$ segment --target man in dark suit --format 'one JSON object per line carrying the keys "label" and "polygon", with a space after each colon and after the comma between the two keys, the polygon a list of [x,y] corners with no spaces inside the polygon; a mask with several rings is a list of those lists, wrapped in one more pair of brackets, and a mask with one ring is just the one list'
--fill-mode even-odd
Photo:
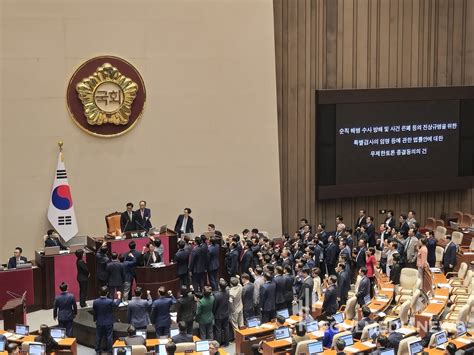
{"label": "man in dark suit", "polygon": [[208,250],[207,246],[202,241],[201,236],[195,236],[195,247],[192,249],[189,261],[189,270],[191,274],[193,287],[196,292],[202,292],[204,289],[204,280],[207,269],[208,259]]}
{"label": "man in dark suit", "polygon": [[362,239],[360,239],[358,245],[358,249],[355,255],[357,255],[355,257],[356,269],[358,270],[366,265],[366,244],[364,240]]}
{"label": "man in dark suit", "polygon": [[123,264],[119,262],[117,253],[113,252],[111,255],[111,262],[107,264],[106,268],[107,274],[107,284],[109,292],[109,297],[113,298],[116,291],[122,292],[122,287],[126,279],[125,270]]}
{"label": "man in dark suit", "polygon": [[[152,242],[148,242],[141,252],[145,254],[143,254],[144,266],[149,266],[152,264],[161,262],[161,258],[158,252],[154,243]],[[148,249],[146,252],[144,251]]]}
{"label": "man in dark suit", "polygon": [[450,234],[445,237],[448,241],[448,243],[446,246],[444,250],[443,259],[443,265],[445,274],[449,272],[452,272],[456,264],[456,249],[457,251],[456,245],[452,242]]}
{"label": "man in dark suit", "polygon": [[185,248],[186,244],[184,240],[178,240],[178,250],[175,255],[174,260],[177,264],[177,273],[180,280],[181,286],[189,286],[188,274],[189,270],[188,270],[190,250]]}
{"label": "man in dark suit", "polygon": [[44,242],[44,246],[47,247],[54,247],[59,246],[61,250],[65,250],[68,248],[64,246],[59,239],[59,235],[52,229],[51,229],[47,231],[47,236]]}
{"label": "man in dark suit", "polygon": [[370,297],[370,286],[371,288],[370,279],[366,276],[367,274],[367,270],[365,266],[359,270],[359,275],[361,276],[361,280],[356,294],[358,304],[362,307],[365,303],[365,298],[368,294]]}
{"label": "man in dark suit", "polygon": [[192,233],[194,233],[193,219],[190,215],[192,211],[191,210],[190,208],[184,208],[184,213],[178,216],[175,226],[174,230],[179,234]]}
{"label": "man in dark suit", "polygon": [[170,310],[171,306],[175,304],[176,300],[173,295],[171,290],[168,291],[168,297],[166,297],[166,292],[165,287],[161,286],[158,290],[158,298],[152,304],[152,308],[150,318],[151,322],[155,325],[156,334],[158,339],[161,336],[169,336],[170,332],[171,318],[170,314]]}
{"label": "man in dark suit", "polygon": [[260,306],[262,317],[262,323],[268,322],[274,317],[276,306],[275,297],[276,289],[275,285],[272,281],[272,277],[270,273],[266,272],[264,276],[265,282],[261,287],[260,292],[259,306]]}
{"label": "man in dark suit", "polygon": [[277,266],[275,270],[276,270],[276,273],[273,279],[273,283],[275,284],[275,295],[276,309],[277,311],[286,308],[286,306],[284,294],[285,285],[286,281],[284,277],[283,278],[284,270],[282,266]]}
{"label": "man in dark suit", "polygon": [[366,224],[366,212],[364,209],[360,209],[362,210],[359,210],[359,216],[356,221],[355,228],[358,232],[358,230],[361,226]]}
{"label": "man in dark suit", "polygon": [[231,311],[230,306],[230,298],[229,294],[226,289],[227,285],[225,280],[221,279],[219,283],[219,291],[215,291],[214,294],[213,312],[215,321],[215,340],[218,341],[221,346],[227,346],[229,342],[229,316]]}
{"label": "man in dark suit", "polygon": [[348,297],[348,293],[350,289],[350,286],[351,278],[349,270],[345,270],[347,269],[347,265],[344,263],[339,263],[336,271],[338,272],[337,278],[338,302],[339,306],[343,305],[347,305],[346,304]]}
{"label": "man in dark suit", "polygon": [[72,337],[72,332],[73,320],[77,313],[77,307],[74,295],[68,292],[68,284],[62,282],[59,287],[61,291],[60,295],[56,296],[53,307],[53,316],[54,320],[58,320],[59,327],[66,329],[66,333],[67,337]]}
{"label": "man in dark suit", "polygon": [[241,254],[240,259],[240,274],[241,274],[245,273],[250,274],[249,270],[252,266],[253,260],[253,254],[251,249],[252,245],[252,243],[249,239],[245,244],[244,249]]}
{"label": "man in dark suit", "polygon": [[98,281],[99,287],[106,286],[107,284],[107,279],[108,275],[106,270],[108,262],[110,261],[107,255],[108,250],[106,241],[104,242],[97,253],[96,254],[96,277]]}
{"label": "man in dark suit", "polygon": [[151,220],[150,222],[151,216],[151,210],[148,208],[146,208],[146,201],[140,201],[139,204],[139,209],[135,212],[135,216],[136,228],[145,230],[148,232],[152,227]]}
{"label": "man in dark suit", "polygon": [[189,334],[187,334],[187,326],[185,322],[181,321],[178,324],[179,333],[176,335],[172,337],[172,341],[174,344],[185,343],[193,342],[193,336]]}
{"label": "man in dark suit", "polygon": [[208,254],[209,258],[207,271],[209,279],[209,281],[213,291],[218,290],[218,283],[217,276],[220,265],[219,263],[220,257],[220,245],[218,237],[212,236],[210,239],[210,244],[208,248]]}
{"label": "man in dark suit", "polygon": [[124,211],[121,215],[120,222],[122,234],[128,231],[133,231],[137,230],[134,213],[133,210],[133,203],[130,202],[126,204],[126,211]]}
{"label": "man in dark suit", "polygon": [[77,280],[79,284],[80,306],[85,308],[87,305],[86,301],[87,297],[87,292],[90,273],[86,264],[83,259],[84,252],[83,248],[75,251],[76,261],[77,276]]}
{"label": "man in dark suit", "polygon": [[366,232],[368,236],[368,244],[370,247],[374,247],[376,243],[375,232],[375,227],[373,223],[373,218],[372,216],[368,216],[366,220],[367,220],[366,227]]}
{"label": "man in dark suit", "polygon": [[226,267],[229,278],[234,277],[236,276],[239,270],[239,253],[237,249],[237,246],[235,242],[232,242],[226,255]]}
{"label": "man in dark suit", "polygon": [[385,223],[385,225],[391,228],[394,228],[396,224],[394,216],[394,212],[392,210],[388,210],[387,213]]}
{"label": "man in dark suit", "polygon": [[149,315],[149,311],[151,307],[152,301],[149,289],[147,292],[147,300],[142,299],[142,288],[138,286],[135,290],[135,295],[130,301],[127,308],[127,315],[128,323],[132,325],[137,329],[145,329],[150,322]]}
{"label": "man in dark suit", "polygon": [[344,255],[346,256],[346,260],[351,260],[351,251],[349,247],[348,248],[347,243],[345,240],[341,240],[339,243],[339,249],[340,251],[339,256],[340,258],[343,254]]}
{"label": "man in dark suit", "polygon": [[136,244],[134,240],[130,241],[128,245],[129,247],[129,251],[123,254],[124,258],[125,258],[125,262],[134,262],[135,266],[131,268],[131,273],[130,288],[129,295],[125,295],[126,297],[131,298],[132,296],[132,292],[133,282],[134,280],[136,284],[136,266],[138,266],[142,265],[143,261],[142,259],[143,255],[137,250],[136,249]]}
{"label": "man in dark suit", "polygon": [[247,319],[254,316],[253,298],[254,296],[254,284],[250,280],[250,276],[246,273],[241,274],[242,286],[243,284],[242,293],[243,313],[244,321],[247,321]]}
{"label": "man in dark suit", "polygon": [[181,321],[185,322],[187,329],[187,334],[193,335],[193,321],[195,313],[196,306],[196,302],[194,300],[194,296],[188,290],[186,286],[182,286],[180,292],[181,297],[177,299],[176,306],[177,318],[177,322],[181,322]]}
{"label": "man in dark suit", "polygon": [[407,222],[407,216],[404,214],[400,214],[399,219],[400,227],[399,225],[399,230],[400,234],[406,237],[408,236],[409,226]]}
{"label": "man in dark suit", "polygon": [[362,311],[363,319],[359,320],[354,331],[354,338],[358,339],[360,340],[362,335],[363,329],[368,325],[372,324],[375,321],[370,318],[371,312],[371,311],[367,305],[363,305],[365,306],[362,306]]}
{"label": "man in dark suit", "polygon": [[302,286],[299,291],[298,298],[299,302],[300,302],[302,307],[305,307],[310,308],[312,304],[312,299],[314,284],[314,282],[310,274],[310,270],[307,266],[302,269],[303,281]]}
{"label": "man in dark suit", "polygon": [[121,291],[116,292],[118,298],[114,300],[107,297],[108,290],[106,286],[101,287],[99,294],[101,296],[93,301],[93,319],[96,324],[96,337],[95,350],[98,355],[102,351],[101,346],[102,338],[105,338],[106,342],[106,347],[102,350],[107,353],[112,353],[113,329],[114,318],[113,313],[114,309],[121,303]]}
{"label": "man in dark suit", "polygon": [[336,244],[334,242],[334,236],[330,236],[328,239],[329,244],[326,248],[325,253],[324,260],[326,264],[328,273],[328,275],[335,275],[335,267],[337,262],[338,254],[338,248]]}
{"label": "man in dark suit", "polygon": [[293,291],[294,277],[292,274],[292,270],[291,266],[285,266],[284,269],[284,273],[283,277],[285,281],[284,291],[284,295],[286,307],[287,309],[288,307],[289,315],[293,315],[293,296],[294,298]]}
{"label": "man in dark suit", "polygon": [[8,269],[16,268],[17,266],[17,264],[22,264],[27,263],[27,258],[21,255],[22,253],[22,248],[20,247],[16,247],[14,251],[14,256],[9,259],[8,264]]}
{"label": "man in dark suit", "polygon": [[323,304],[322,306],[323,314],[326,318],[333,315],[337,312],[338,307],[337,296],[337,277],[334,275],[330,275],[328,282],[328,287],[325,293],[324,298]]}

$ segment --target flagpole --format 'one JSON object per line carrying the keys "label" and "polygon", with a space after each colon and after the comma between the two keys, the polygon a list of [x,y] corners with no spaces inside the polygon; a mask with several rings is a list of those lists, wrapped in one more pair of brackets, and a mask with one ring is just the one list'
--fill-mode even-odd
{"label": "flagpole", "polygon": [[59,151],[60,151],[61,161],[63,161],[63,153],[62,155],[63,147],[63,143],[64,145],[63,141],[59,140],[61,141],[58,141]]}

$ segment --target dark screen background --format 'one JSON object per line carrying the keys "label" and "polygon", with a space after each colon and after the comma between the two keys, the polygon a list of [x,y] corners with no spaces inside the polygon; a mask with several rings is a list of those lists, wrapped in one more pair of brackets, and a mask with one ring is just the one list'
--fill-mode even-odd
{"label": "dark screen background", "polygon": [[[335,143],[335,158],[336,184],[351,184],[397,180],[458,176],[459,124],[460,100],[446,100],[441,101],[380,102],[374,103],[339,104],[327,106],[336,120],[327,121],[326,124],[335,124],[335,136],[322,139],[328,147]],[[451,124],[451,129],[436,129],[428,130],[430,124]],[[431,137],[431,141],[426,142],[429,138],[425,138],[419,143],[415,142],[415,137]],[[380,144],[382,139],[386,141],[387,137],[391,140],[389,144]],[[420,126],[422,130],[413,131],[413,125]],[[435,141],[436,137],[443,136],[442,141]],[[373,132],[367,131],[370,126]],[[406,153],[410,148],[410,156]],[[386,127],[391,127],[387,133]],[[332,159],[325,159],[326,163]],[[333,168],[326,165],[326,169]],[[381,126],[383,132],[379,132]],[[410,125],[410,130],[406,129]],[[410,138],[412,143],[408,143]]]}

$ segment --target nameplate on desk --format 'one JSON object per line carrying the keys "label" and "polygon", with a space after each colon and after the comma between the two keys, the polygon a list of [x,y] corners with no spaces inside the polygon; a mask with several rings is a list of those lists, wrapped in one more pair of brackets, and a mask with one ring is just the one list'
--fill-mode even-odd
{"label": "nameplate on desk", "polygon": [[383,288],[380,290],[385,291],[389,291],[393,292],[394,289],[392,288]]}
{"label": "nameplate on desk", "polygon": [[436,287],[441,288],[448,288],[448,290],[451,286],[448,284],[444,283],[440,283],[436,285],[438,286]]}
{"label": "nameplate on desk", "polygon": [[465,252],[462,254],[467,255],[474,255],[474,252]]}
{"label": "nameplate on desk", "polygon": [[433,304],[443,304],[444,302],[440,300],[433,299],[428,303]]}
{"label": "nameplate on desk", "polygon": [[153,268],[159,268],[167,266],[162,262],[159,263],[153,263],[149,265]]}

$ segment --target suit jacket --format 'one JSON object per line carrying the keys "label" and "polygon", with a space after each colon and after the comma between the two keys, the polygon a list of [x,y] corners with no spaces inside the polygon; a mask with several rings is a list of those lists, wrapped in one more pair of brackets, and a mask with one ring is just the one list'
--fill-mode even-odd
{"label": "suit jacket", "polygon": [[214,318],[220,320],[224,319],[228,319],[230,314],[230,295],[226,292],[221,291],[218,291],[214,292],[214,301],[213,308]]}
{"label": "suit jacket", "polygon": [[178,299],[177,298],[176,304],[177,318],[177,322],[181,321],[188,322],[192,321],[194,318],[194,316],[196,308],[196,304],[192,295],[189,294],[185,296]]}
{"label": "suit jacket", "polygon": [[389,220],[388,217],[385,221],[385,224],[389,226],[390,228],[394,228],[396,224],[394,216],[393,218],[392,216]]}
{"label": "suit jacket", "polygon": [[151,211],[149,208],[145,208],[144,211],[143,217],[142,217],[140,209],[136,210],[135,212],[135,216],[136,228],[139,229],[144,229],[148,231],[148,230],[152,228],[152,225],[150,220],[151,218]]}
{"label": "suit jacket", "polygon": [[120,299],[113,300],[104,296],[98,298],[93,301],[93,318],[97,326],[104,326],[113,325],[114,321],[113,312],[114,308],[118,307],[121,301]]}
{"label": "suit jacket", "polygon": [[284,275],[277,275],[273,278],[273,282],[275,283],[275,291],[276,295],[275,296],[275,300],[276,304],[281,304],[285,302],[284,292],[286,283],[286,278],[285,280]]}
{"label": "suit jacket", "polygon": [[242,288],[241,284],[236,285],[238,286],[234,286],[229,289],[229,295],[230,299],[229,299],[231,311],[233,313],[238,313],[243,311],[242,296]]}
{"label": "suit jacket", "polygon": [[96,253],[96,275],[97,279],[103,282],[107,282],[107,280],[108,274],[106,269],[107,267],[108,262],[110,261],[107,255],[102,253],[100,251]]}
{"label": "suit jacket", "polygon": [[413,236],[414,237],[408,237],[403,244],[404,244],[404,252],[406,259],[407,262],[412,263],[416,262],[417,254],[416,250],[416,246],[418,242],[417,238]]}
{"label": "suit jacket", "polygon": [[359,269],[366,266],[366,247],[359,249],[357,253],[355,263],[356,261],[356,267]]}
{"label": "suit jacket", "polygon": [[185,332],[181,332],[171,338],[174,344],[184,343],[193,342],[193,336],[188,334]]}
{"label": "suit jacket", "polygon": [[294,276],[290,274],[286,274],[286,273],[283,275],[284,281],[285,279],[284,292],[283,291],[285,302],[289,302],[293,300],[293,292]]}
{"label": "suit jacket", "polygon": [[54,301],[53,317],[58,319],[60,321],[72,321],[77,313],[77,307],[74,295],[66,291],[57,296]]}
{"label": "suit jacket", "polygon": [[401,268],[400,264],[397,263],[393,265],[390,272],[390,281],[395,285],[401,284],[400,283]]}
{"label": "suit jacket", "polygon": [[312,297],[314,285],[314,282],[310,275],[303,282],[300,291],[299,290],[298,300],[302,301],[304,307],[309,307],[312,305]]}
{"label": "suit jacket", "polygon": [[348,296],[348,293],[350,289],[351,276],[348,270],[344,269],[343,271],[338,274],[337,284],[338,296],[341,300],[347,300]]}
{"label": "suit jacket", "polygon": [[[190,216],[188,216],[186,224],[184,233],[190,233],[194,233],[193,218]],[[182,214],[178,216],[175,226],[174,230],[179,234],[183,233],[181,230],[182,224],[183,224],[184,214]]]}
{"label": "suit jacket", "polygon": [[[10,258],[8,264],[8,269],[16,268],[17,266],[17,260],[15,256],[14,256]],[[22,263],[27,263],[27,258],[23,256],[20,256],[20,260],[24,262]]]}
{"label": "suit jacket", "polygon": [[[153,263],[152,255],[150,251],[146,252],[143,257],[144,262],[144,266],[148,266]],[[156,258],[156,263],[161,262],[161,258],[158,252],[155,249],[154,253]]]}
{"label": "suit jacket", "polygon": [[236,248],[229,251],[228,252],[226,256],[226,265],[227,271],[229,275],[234,276],[238,273],[239,269],[239,253],[237,249]]}
{"label": "suit jacket", "polygon": [[46,247],[50,247],[59,246],[61,250],[67,249],[61,242],[59,239],[56,239],[52,237],[47,237],[44,243],[45,248]]}
{"label": "suit jacket", "polygon": [[374,247],[376,243],[375,234],[375,228],[373,224],[369,225],[367,225],[367,229],[366,232],[368,236],[368,242],[369,246]]}
{"label": "suit jacket", "polygon": [[81,282],[82,281],[88,281],[90,274],[86,263],[81,259],[77,259],[76,261],[77,275],[77,281]]}
{"label": "suit jacket", "polygon": [[326,264],[331,265],[335,265],[337,264],[338,252],[338,248],[334,242],[330,244],[329,244],[326,249],[325,254],[324,261],[325,259]]}
{"label": "suit jacket", "polygon": [[107,285],[110,287],[121,287],[126,280],[124,265],[117,261],[111,261],[113,262],[108,263],[106,267],[107,275]]}
{"label": "suit jacket", "polygon": [[150,296],[147,300],[138,297],[133,297],[129,302],[127,309],[127,315],[128,323],[132,325],[136,328],[143,328],[147,326],[150,322],[149,313],[150,308],[152,304],[152,300]]}
{"label": "suit jacket", "polygon": [[242,255],[240,258],[240,272],[241,274],[246,273],[250,275],[250,273],[249,269],[252,265],[253,261],[253,254],[251,250],[249,249],[245,250],[244,250]]}
{"label": "suit jacket", "polygon": [[275,297],[276,287],[274,283],[272,282],[266,282],[261,286],[260,291],[260,293],[259,298],[260,296],[259,304],[262,311],[274,311],[276,307],[275,306]]}
{"label": "suit jacket", "polygon": [[369,278],[365,276],[361,280],[359,284],[358,290],[356,295],[357,297],[358,304],[361,306],[365,304],[364,298],[368,295],[370,295],[370,282]]}
{"label": "suit jacket", "polygon": [[451,240],[447,246],[444,253],[443,258],[443,265],[445,268],[449,268],[450,263],[454,267],[456,264],[456,246]]}
{"label": "suit jacket", "polygon": [[127,211],[121,213],[120,223],[122,232],[133,231],[137,230],[138,229],[136,224],[134,211],[133,213],[132,211],[132,216],[131,220]]}
{"label": "suit jacket", "polygon": [[403,223],[400,227],[400,232],[403,236],[407,236],[408,234],[409,226],[407,222],[403,222]]}
{"label": "suit jacket", "polygon": [[253,302],[254,292],[254,284],[250,282],[249,282],[243,286],[242,291],[242,299],[244,313],[245,312],[253,311],[253,307],[254,301]]}
{"label": "suit jacket", "polygon": [[321,246],[318,244],[317,244],[314,249],[314,255],[315,267],[320,267],[320,261],[322,250]]}
{"label": "suit jacket", "polygon": [[176,299],[172,296],[170,298],[162,296],[154,301],[152,304],[152,309],[150,318],[152,323],[155,324],[155,328],[160,327],[169,327],[171,324],[170,307],[176,303]]}
{"label": "suit jacket", "polygon": [[206,269],[208,261],[208,249],[205,243],[201,243],[201,244],[193,248],[191,252],[189,263],[189,270],[193,273],[202,273],[206,272],[207,269]]}
{"label": "suit jacket", "polygon": [[209,257],[208,266],[208,270],[210,271],[214,271],[218,270],[220,266],[219,262],[220,256],[220,247],[218,244],[212,245],[214,244],[210,244],[208,248],[208,259]]}
{"label": "suit jacket", "polygon": [[183,248],[184,249],[179,249],[175,255],[174,260],[177,264],[177,274],[180,275],[184,275],[188,273],[188,268],[190,251],[189,249]]}
{"label": "suit jacket", "polygon": [[335,285],[330,285],[327,289],[324,296],[324,301],[322,307],[323,310],[327,316],[328,316],[332,315],[336,313],[338,308],[337,293],[337,289]]}
{"label": "suit jacket", "polygon": [[366,224],[366,216],[362,216],[364,217],[358,217],[356,221],[355,227],[356,229],[361,227],[361,226]]}
{"label": "suit jacket", "polygon": [[339,255],[345,255],[346,257],[346,261],[349,261],[349,263],[352,258],[351,257],[351,252],[350,250],[347,246],[341,250],[340,251]]}

